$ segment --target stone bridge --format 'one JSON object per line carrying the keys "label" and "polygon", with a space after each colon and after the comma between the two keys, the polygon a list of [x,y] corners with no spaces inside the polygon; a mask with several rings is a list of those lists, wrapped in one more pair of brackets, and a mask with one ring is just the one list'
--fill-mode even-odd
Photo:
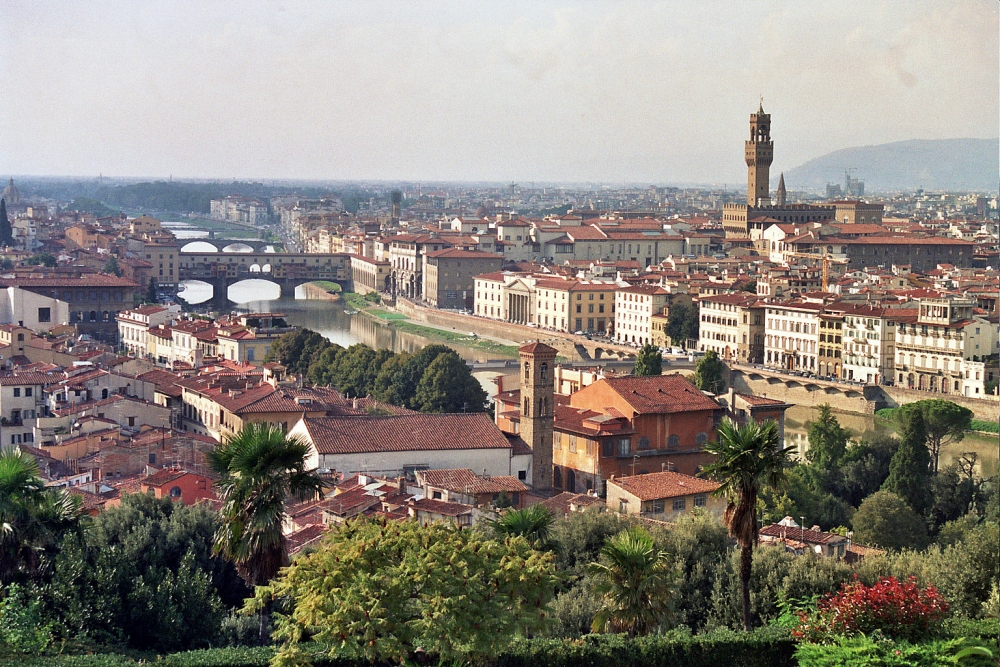
{"label": "stone bridge", "polygon": [[[207,238],[199,238],[187,240],[180,248],[183,253],[183,248],[192,243],[207,243],[213,246],[221,253],[234,246],[240,244],[251,247],[254,253],[262,253],[266,247],[275,245],[274,242],[258,239],[226,238],[215,238],[211,236]],[[240,254],[239,251],[234,251],[230,250],[229,253]]]}
{"label": "stone bridge", "polygon": [[793,404],[810,405],[828,404],[838,410],[871,414],[877,409],[886,407],[887,403],[881,387],[870,385],[853,385],[804,377],[795,376],[750,366],[730,365],[730,383],[737,391],[779,399]]}

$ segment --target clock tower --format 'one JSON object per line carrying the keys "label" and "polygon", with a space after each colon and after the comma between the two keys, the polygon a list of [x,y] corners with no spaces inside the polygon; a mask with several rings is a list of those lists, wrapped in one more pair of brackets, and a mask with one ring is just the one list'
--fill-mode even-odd
{"label": "clock tower", "polygon": [[765,207],[771,204],[769,193],[769,168],[773,160],[773,143],[770,136],[770,115],[764,112],[761,102],[758,112],[750,115],[750,139],[745,142],[745,159],[748,169],[747,204],[752,207]]}

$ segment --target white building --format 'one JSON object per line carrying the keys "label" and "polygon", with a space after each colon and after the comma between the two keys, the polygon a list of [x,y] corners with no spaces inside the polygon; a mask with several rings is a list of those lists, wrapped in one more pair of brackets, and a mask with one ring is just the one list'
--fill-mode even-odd
{"label": "white building", "polygon": [[804,300],[798,300],[780,304],[768,304],[766,313],[764,363],[766,367],[795,371],[816,373],[819,337],[819,316],[824,308],[823,303]]}
{"label": "white building", "polygon": [[896,357],[895,361],[896,385],[946,394],[964,394],[966,385],[974,397],[976,385],[966,382],[965,371],[970,370],[970,380],[974,380],[975,369],[965,363],[982,361],[986,357],[997,352],[998,342],[997,325],[985,317],[973,314],[974,300],[967,298],[919,298],[917,315],[890,317],[895,327]]}
{"label": "white building", "polygon": [[895,353],[894,342],[895,328],[889,321],[890,311],[886,308],[864,305],[845,311],[843,320],[842,349],[843,379],[863,382],[867,384],[892,384],[894,379]]}
{"label": "white building", "polygon": [[162,324],[169,325],[175,320],[181,309],[178,305],[165,306],[157,305],[147,305],[134,309],[121,311],[117,316],[120,343],[126,352],[139,358],[148,358],[148,329]]}
{"label": "white building", "polygon": [[651,319],[653,315],[661,313],[664,307],[669,301],[670,291],[658,285],[635,285],[618,290],[615,294],[615,342],[622,344],[644,345],[651,342]]}

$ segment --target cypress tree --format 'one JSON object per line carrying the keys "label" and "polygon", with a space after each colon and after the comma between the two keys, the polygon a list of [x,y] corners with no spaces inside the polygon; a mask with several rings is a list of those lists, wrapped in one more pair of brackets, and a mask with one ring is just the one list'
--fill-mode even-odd
{"label": "cypress tree", "polygon": [[900,427],[900,444],[890,463],[889,474],[881,490],[890,491],[903,499],[919,514],[923,515],[927,510],[929,503],[930,454],[926,446],[927,430],[920,407],[911,405],[900,407],[898,416]]}
{"label": "cypress tree", "polygon": [[0,197],[0,245],[5,246],[13,246],[13,236],[11,223],[9,221],[5,202],[5,198]]}

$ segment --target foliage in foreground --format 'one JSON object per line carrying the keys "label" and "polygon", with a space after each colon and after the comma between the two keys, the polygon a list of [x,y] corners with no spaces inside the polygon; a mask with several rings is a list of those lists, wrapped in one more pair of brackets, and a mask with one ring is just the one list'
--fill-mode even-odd
{"label": "foliage in foreground", "polygon": [[330,645],[329,654],[372,661],[399,661],[412,659],[418,647],[443,660],[479,660],[500,652],[514,637],[541,633],[551,624],[545,610],[553,596],[557,578],[553,555],[534,550],[525,537],[510,537],[503,541],[484,539],[480,533],[438,522],[423,527],[415,521],[391,522],[356,519],[332,531],[315,551],[299,558],[269,586],[259,588],[255,604],[259,607],[271,599],[287,598],[287,613],[276,616],[276,637],[285,641],[276,663],[293,665],[307,658],[298,644],[309,639]]}
{"label": "foliage in foreground", "polygon": [[800,667],[953,667],[957,666],[972,667],[996,667],[997,646],[977,639],[963,638],[924,642],[915,644],[903,641],[897,642],[877,636],[870,637],[865,636],[837,639],[829,644],[800,644],[795,653],[795,659]]}

